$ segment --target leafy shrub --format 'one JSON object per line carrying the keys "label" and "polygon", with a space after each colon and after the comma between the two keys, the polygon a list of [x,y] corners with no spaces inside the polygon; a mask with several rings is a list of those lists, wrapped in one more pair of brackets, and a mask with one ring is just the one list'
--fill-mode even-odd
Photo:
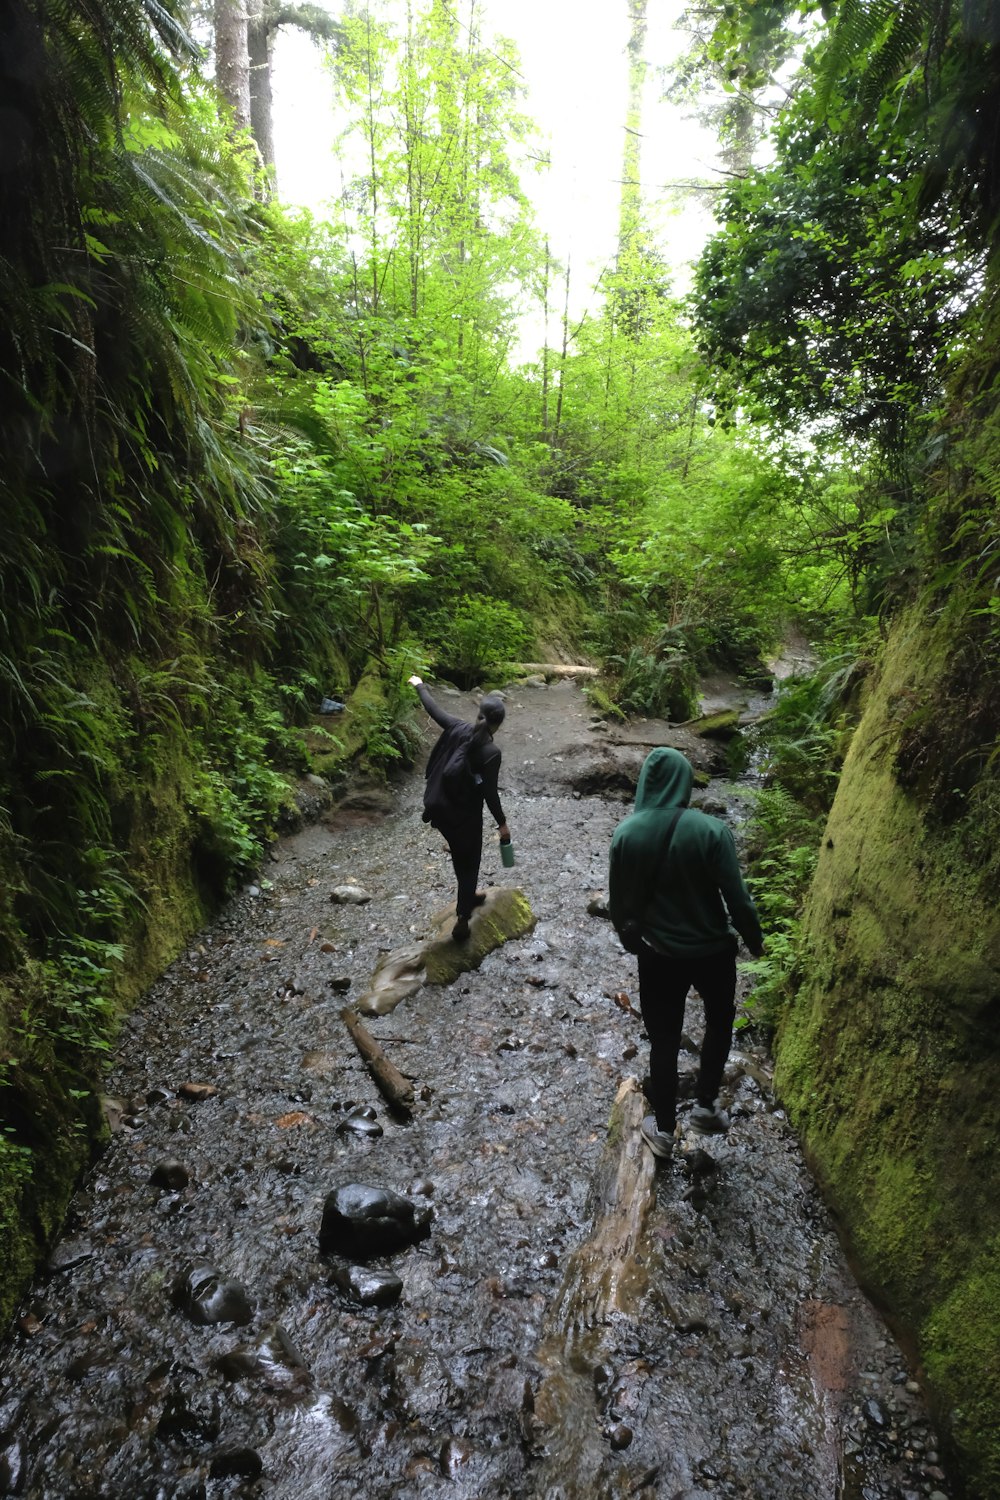
{"label": "leafy shrub", "polygon": [[531,633],[521,615],[510,604],[488,597],[464,595],[451,615],[439,615],[434,621],[434,648],[438,669],[464,687],[471,687],[480,681],[488,668],[496,668],[521,658],[531,638]]}
{"label": "leafy shrub", "polygon": [[825,813],[831,805],[851,729],[850,696],[852,682],[859,668],[854,653],[829,659],[812,675],[795,680],[783,688],[773,709],[757,727],[754,738],[763,752],[763,770],[770,781],[779,784],[809,810]]}
{"label": "leafy shrub", "polygon": [[634,646],[627,654],[610,656],[607,660],[609,697],[625,713],[665,718],[679,723],[693,717],[697,709],[697,678],[693,662],[685,650],[669,649],[660,654]]}

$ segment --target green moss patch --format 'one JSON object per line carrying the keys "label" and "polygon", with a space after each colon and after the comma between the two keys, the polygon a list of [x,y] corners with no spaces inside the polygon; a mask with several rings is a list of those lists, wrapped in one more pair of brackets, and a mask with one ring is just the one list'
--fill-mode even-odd
{"label": "green moss patch", "polygon": [[[854,1248],[862,1275],[915,1335],[942,1411],[951,1424],[976,1493],[996,1493],[1000,1461],[1000,1410],[998,1284],[991,1264],[1000,1234],[1000,1207],[993,1186],[1000,1122],[995,1060],[1000,1040],[1000,917],[994,896],[961,854],[961,829],[945,826],[899,769],[896,750],[902,736],[912,735],[914,706],[931,704],[950,661],[949,625],[939,620],[932,629],[916,613],[902,619],[894,631],[851,746],[824,836],[803,922],[801,984],[778,1025],[775,1082]],[[1000,844],[1000,823],[984,834]]]}

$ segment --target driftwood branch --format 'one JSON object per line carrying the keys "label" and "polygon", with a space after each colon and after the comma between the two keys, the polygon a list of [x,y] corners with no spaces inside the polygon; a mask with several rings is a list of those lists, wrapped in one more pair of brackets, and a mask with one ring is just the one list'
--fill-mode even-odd
{"label": "driftwood branch", "polygon": [[351,1007],[345,1007],[341,1012],[341,1017],[347,1027],[348,1031],[378,1088],[392,1107],[402,1113],[408,1113],[413,1109],[414,1093],[411,1081],[391,1063],[380,1046],[362,1024]]}

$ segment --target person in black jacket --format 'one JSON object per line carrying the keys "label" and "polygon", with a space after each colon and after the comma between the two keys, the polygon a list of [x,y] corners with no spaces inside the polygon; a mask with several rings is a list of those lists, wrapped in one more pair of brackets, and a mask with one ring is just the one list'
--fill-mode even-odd
{"label": "person in black jacket", "polygon": [[414,675],[407,680],[416,690],[426,711],[443,731],[428,760],[424,818],[441,833],[448,844],[457,882],[456,921],[451,935],[457,943],[468,939],[473,908],[485,902],[485,895],[476,890],[482,854],[482,811],[484,802],[497,822],[501,843],[511,838],[497,788],[502,754],[492,739],[506,713],[501,698],[489,694],[480,701],[478,717],[473,725],[439,707],[420,678]]}

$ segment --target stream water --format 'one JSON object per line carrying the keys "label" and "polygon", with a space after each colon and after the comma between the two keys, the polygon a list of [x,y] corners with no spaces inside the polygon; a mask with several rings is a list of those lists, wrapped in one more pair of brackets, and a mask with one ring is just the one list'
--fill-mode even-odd
{"label": "stream water", "polygon": [[[725,1076],[733,1128],[660,1172],[635,1263],[633,1309],[554,1343],[551,1317],[568,1257],[591,1227],[590,1191],[618,1082],[646,1067],[634,963],[588,904],[604,890],[609,839],[648,744],[671,739],[664,725],[631,725],[626,735],[594,724],[577,685],[564,681],[510,691],[501,786],[519,862],[506,870],[489,838],[482,880],[523,888],[539,921],[531,936],[504,944],[451,986],[425,986],[386,1017],[366,1022],[394,1063],[415,1080],[416,1104],[409,1122],[393,1117],[348,1038],[339,1010],[364,989],[382,953],[424,936],[453,891],[441,840],[420,821],[420,775],[406,776],[391,795],[362,796],[277,844],[261,880],[238,895],[151,990],[124,1029],[110,1085],[115,1135],[73,1202],[63,1236],[0,1349],[0,1495],[40,1500],[170,1500],[235,1496],[290,1500],[449,1496],[451,1500],[642,1496],[763,1500],[947,1500],[950,1490],[918,1385],[887,1329],[853,1282],[833,1228],[770,1086],[768,1056],[744,1031]],[[432,1211],[429,1235],[368,1269],[395,1271],[403,1292],[386,1306],[362,1301],[317,1241],[326,1195],[348,1182],[391,1188]],[[700,1006],[689,1003],[685,1080],[693,1079]],[[331,889],[348,884],[371,893],[365,905],[331,904]],[[707,804],[739,806],[731,787],[712,782]],[[544,1382],[546,1421],[535,1408]]]}

